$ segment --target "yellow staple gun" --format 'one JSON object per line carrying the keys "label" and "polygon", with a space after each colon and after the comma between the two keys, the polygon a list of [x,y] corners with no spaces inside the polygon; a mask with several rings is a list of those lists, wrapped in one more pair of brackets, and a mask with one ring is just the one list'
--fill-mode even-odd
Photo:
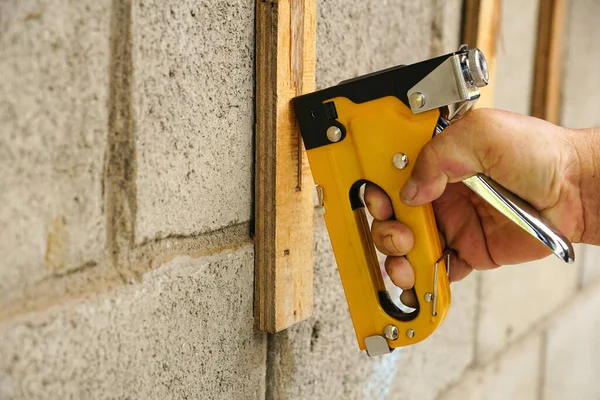
{"label": "yellow staple gun", "polygon": [[[395,348],[416,343],[428,337],[443,321],[449,309],[451,296],[448,277],[449,253],[441,248],[432,206],[408,207],[399,200],[400,189],[411,174],[412,164],[421,149],[433,136],[442,132],[452,119],[464,115],[480,96],[480,87],[487,85],[489,77],[486,60],[481,51],[463,46],[456,52],[410,65],[395,67],[340,83],[336,86],[294,98],[293,103],[313,175],[325,209],[325,219],[360,349],[372,356],[389,353]],[[415,270],[414,293],[418,303],[412,312],[404,311],[394,303],[385,288],[360,195],[360,186],[370,181],[382,188],[391,199],[395,217],[407,225],[415,234],[414,249],[406,256]],[[549,247],[554,253],[566,262],[574,261],[573,247],[569,241],[548,225],[531,206],[487,177],[478,174],[463,182],[506,216]]]}

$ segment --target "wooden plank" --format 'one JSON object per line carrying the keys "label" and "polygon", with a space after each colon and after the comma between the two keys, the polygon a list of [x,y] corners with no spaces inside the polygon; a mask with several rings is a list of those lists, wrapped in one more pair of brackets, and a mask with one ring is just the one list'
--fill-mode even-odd
{"label": "wooden plank", "polygon": [[255,289],[254,312],[256,330],[278,332],[312,315],[312,295],[313,197],[314,185],[306,156],[291,105],[291,98],[315,90],[316,0],[258,0],[256,6],[256,86],[255,241]]}
{"label": "wooden plank", "polygon": [[531,115],[556,124],[560,122],[561,87],[562,79],[563,41],[565,10],[565,0],[541,0],[539,5],[538,24],[538,32],[535,59],[535,70],[531,109]]}
{"label": "wooden plank", "polygon": [[466,0],[464,4],[462,42],[472,48],[479,48],[484,54],[487,61],[490,74],[490,83],[485,87],[481,89],[481,99],[476,102],[475,107],[481,108],[493,106],[494,81],[497,39],[500,27],[501,5],[501,0]]}

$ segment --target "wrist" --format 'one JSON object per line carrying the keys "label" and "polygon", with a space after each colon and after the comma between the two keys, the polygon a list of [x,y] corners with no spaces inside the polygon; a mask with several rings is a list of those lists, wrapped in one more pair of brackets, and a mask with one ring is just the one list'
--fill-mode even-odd
{"label": "wrist", "polygon": [[577,234],[576,241],[589,244],[600,244],[600,145],[600,129],[594,128],[592,129],[579,129],[570,131],[571,141],[576,154],[579,173],[578,172],[580,198],[583,217],[583,221],[581,229]]}

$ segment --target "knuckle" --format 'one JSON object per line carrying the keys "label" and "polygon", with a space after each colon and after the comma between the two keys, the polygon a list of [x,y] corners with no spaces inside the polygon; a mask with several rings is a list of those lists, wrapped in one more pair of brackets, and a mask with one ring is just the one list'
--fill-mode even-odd
{"label": "knuckle", "polygon": [[437,148],[441,141],[431,141],[424,146],[421,150],[417,159],[417,164],[415,165],[415,169],[417,173],[422,173],[424,169],[423,167],[427,167],[431,165],[435,165],[438,159],[438,152]]}

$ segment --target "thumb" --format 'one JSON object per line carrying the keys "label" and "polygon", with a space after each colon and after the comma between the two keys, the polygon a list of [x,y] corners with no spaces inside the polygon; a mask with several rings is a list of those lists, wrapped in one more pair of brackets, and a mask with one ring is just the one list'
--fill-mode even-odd
{"label": "thumb", "polygon": [[442,133],[435,137],[423,147],[418,156],[410,178],[405,183],[400,193],[401,199],[406,205],[415,206],[429,203],[440,197],[444,191],[447,184],[461,181],[477,173],[484,172],[484,163],[495,147],[500,146],[497,142],[503,138],[495,138],[487,132],[492,132],[493,121],[483,122],[482,110],[475,110],[470,112],[462,119],[453,124]]}

